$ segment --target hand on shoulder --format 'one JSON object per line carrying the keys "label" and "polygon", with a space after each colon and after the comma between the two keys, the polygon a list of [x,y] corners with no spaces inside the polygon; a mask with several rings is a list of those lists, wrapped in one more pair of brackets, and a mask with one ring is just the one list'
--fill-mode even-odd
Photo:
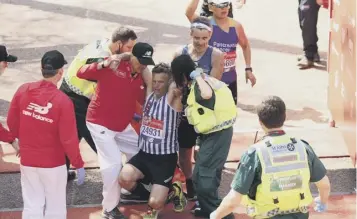
{"label": "hand on shoulder", "polygon": [[128,52],[124,52],[126,53],[116,54],[112,55],[105,60],[103,65],[105,66],[103,67],[106,67],[114,65],[114,63],[121,63],[119,62],[123,60],[127,61],[131,59],[132,54]]}
{"label": "hand on shoulder", "polygon": [[169,91],[170,89],[175,97],[180,97],[182,94],[182,90],[179,88],[177,86],[175,82],[172,82],[169,87]]}

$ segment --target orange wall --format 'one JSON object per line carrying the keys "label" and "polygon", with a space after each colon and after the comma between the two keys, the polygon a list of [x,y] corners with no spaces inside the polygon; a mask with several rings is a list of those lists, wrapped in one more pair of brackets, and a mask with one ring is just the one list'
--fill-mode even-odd
{"label": "orange wall", "polygon": [[329,60],[328,68],[329,76],[328,101],[329,108],[338,128],[342,131],[346,144],[349,148],[349,152],[355,164],[356,152],[356,0],[340,0],[338,1],[330,1],[330,10],[331,14],[330,27],[330,37]]}

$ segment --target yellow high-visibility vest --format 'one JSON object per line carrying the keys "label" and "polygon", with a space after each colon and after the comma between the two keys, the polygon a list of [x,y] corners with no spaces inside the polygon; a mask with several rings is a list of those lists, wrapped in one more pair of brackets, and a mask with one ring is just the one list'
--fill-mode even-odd
{"label": "yellow high-visibility vest", "polygon": [[88,64],[101,61],[108,57],[112,54],[109,48],[110,39],[101,39],[103,40],[98,40],[86,46],[81,50],[79,52],[70,65],[67,72],[64,77],[65,82],[67,83],[70,89],[74,92],[79,95],[84,96],[90,99],[94,93],[97,83],[87,80],[81,79],[77,77],[77,73],[80,68],[86,64]]}
{"label": "yellow high-visibility vest", "polygon": [[228,87],[224,82],[218,80],[211,76],[205,75],[205,80],[211,87],[215,95],[215,104],[213,110],[201,105],[196,102],[195,93],[195,80],[191,85],[190,92],[187,101],[187,106],[185,110],[186,115],[189,123],[194,126],[195,132],[203,134],[207,134],[219,131],[233,126],[236,120],[237,114],[237,108],[233,99],[232,93]]}
{"label": "yellow high-visibility vest", "polygon": [[300,140],[293,138],[286,135],[272,137],[268,136],[253,146],[259,158],[262,168],[261,183],[257,188],[255,200],[250,199],[248,196],[243,196],[242,202],[247,208],[247,214],[254,218],[269,218],[274,216],[301,212],[305,214],[308,210],[308,206],[312,203],[313,199],[311,194],[309,185],[310,181],[310,171],[308,161],[308,157],[304,143]]}

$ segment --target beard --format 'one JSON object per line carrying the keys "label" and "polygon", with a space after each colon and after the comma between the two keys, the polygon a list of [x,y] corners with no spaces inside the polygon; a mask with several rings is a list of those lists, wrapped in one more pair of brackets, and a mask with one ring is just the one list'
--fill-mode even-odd
{"label": "beard", "polygon": [[116,54],[121,54],[121,49],[119,49],[114,52]]}
{"label": "beard", "polygon": [[119,48],[115,51],[113,52],[116,54],[121,54],[122,52],[122,46],[119,45]]}

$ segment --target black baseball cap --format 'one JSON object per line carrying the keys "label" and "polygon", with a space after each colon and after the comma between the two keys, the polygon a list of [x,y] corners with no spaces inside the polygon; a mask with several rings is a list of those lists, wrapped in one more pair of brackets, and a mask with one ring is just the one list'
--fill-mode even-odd
{"label": "black baseball cap", "polygon": [[41,65],[43,70],[50,71],[54,71],[59,69],[63,67],[67,62],[64,58],[63,54],[56,50],[51,50],[53,51],[49,51],[44,54],[41,60]]}
{"label": "black baseball cap", "polygon": [[145,65],[155,65],[155,63],[153,59],[152,60],[153,52],[153,47],[150,45],[146,43],[139,42],[135,44],[132,51],[133,56],[134,56],[138,59],[140,64]]}
{"label": "black baseball cap", "polygon": [[16,56],[10,55],[8,54],[7,49],[4,45],[0,45],[0,63],[1,61],[12,62],[16,62],[18,58]]}

